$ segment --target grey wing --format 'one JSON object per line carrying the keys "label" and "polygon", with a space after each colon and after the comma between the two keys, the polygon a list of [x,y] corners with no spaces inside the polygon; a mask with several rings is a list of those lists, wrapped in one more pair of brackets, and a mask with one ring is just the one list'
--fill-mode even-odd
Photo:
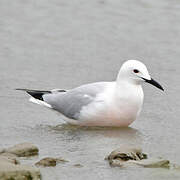
{"label": "grey wing", "polygon": [[103,92],[110,82],[101,82],[97,83],[87,84],[74,89],[63,92],[48,94],[43,95],[43,97],[44,101],[52,106],[52,108],[56,110],[64,115],[69,118],[77,120],[79,118],[80,110],[85,106],[92,102],[99,93]]}

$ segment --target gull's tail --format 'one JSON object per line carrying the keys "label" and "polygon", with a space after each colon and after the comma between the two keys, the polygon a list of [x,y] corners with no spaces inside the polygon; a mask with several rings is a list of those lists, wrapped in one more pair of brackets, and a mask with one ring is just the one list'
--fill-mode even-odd
{"label": "gull's tail", "polygon": [[47,107],[52,108],[51,105],[45,102],[44,103],[43,96],[43,95],[52,93],[52,91],[45,91],[37,90],[23,89],[18,89],[20,88],[16,89],[17,90],[19,90],[27,92],[31,97],[29,100],[30,101],[37,104],[42,105]]}

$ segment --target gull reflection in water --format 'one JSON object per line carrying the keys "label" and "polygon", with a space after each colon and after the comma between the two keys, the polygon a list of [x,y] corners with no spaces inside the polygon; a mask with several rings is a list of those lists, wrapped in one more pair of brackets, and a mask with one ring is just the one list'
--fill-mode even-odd
{"label": "gull reflection in water", "polygon": [[53,126],[49,126],[49,130],[55,132],[53,133],[61,134],[63,133],[68,139],[70,138],[78,140],[83,139],[88,137],[89,138],[95,139],[99,138],[104,139],[116,139],[130,143],[130,144],[135,142],[140,145],[142,142],[142,133],[138,130],[134,128],[129,127],[123,128],[105,127],[90,127],[74,126],[67,124],[60,124],[62,125]]}

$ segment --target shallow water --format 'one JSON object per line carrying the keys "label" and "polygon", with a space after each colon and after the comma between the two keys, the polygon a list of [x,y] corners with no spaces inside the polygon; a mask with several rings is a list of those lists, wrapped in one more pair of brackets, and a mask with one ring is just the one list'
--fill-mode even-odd
{"label": "shallow water", "polygon": [[[139,145],[152,156],[161,156],[180,164],[180,125],[179,121],[180,113],[180,84],[179,80],[180,76],[179,50],[180,44],[180,2],[176,0],[147,1],[143,0],[136,1],[124,0],[76,0],[72,1],[58,0],[31,0],[27,1],[21,0],[0,0],[0,7],[0,110],[1,117],[0,134],[0,148],[23,142],[33,142],[40,148],[40,156],[32,158],[33,163],[46,156],[56,157],[60,156],[70,161],[69,163],[61,164],[54,168],[41,169],[45,180],[74,179],[119,179],[123,180],[130,179],[180,179],[180,173],[172,171],[159,169],[127,169],[111,168],[103,158],[111,151],[123,144]],[[153,78],[161,82],[165,89],[164,93],[148,84],[144,85],[145,99],[143,110],[139,118],[128,128],[122,129],[82,128],[61,125],[61,119],[56,113],[28,102],[26,94],[13,90],[17,88],[50,89],[57,88],[71,88],[86,83],[105,80],[109,81],[114,80],[123,61],[132,58],[141,60],[146,64]],[[78,163],[83,164],[81,168],[73,167]]]}

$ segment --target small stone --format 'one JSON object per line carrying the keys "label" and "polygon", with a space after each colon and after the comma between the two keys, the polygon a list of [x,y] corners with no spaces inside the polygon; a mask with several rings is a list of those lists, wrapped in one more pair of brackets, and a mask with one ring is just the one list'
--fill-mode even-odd
{"label": "small stone", "polygon": [[113,160],[118,159],[124,161],[133,160],[137,160],[146,159],[147,157],[147,155],[143,153],[142,154],[142,149],[140,148],[136,148],[124,146],[122,147],[117,149],[111,152],[108,157],[104,158],[110,161]]}
{"label": "small stone", "polygon": [[75,164],[72,166],[80,168],[84,166],[80,164]]}
{"label": "small stone", "polygon": [[52,166],[56,166],[56,161],[58,161],[54,158],[46,157],[48,158],[45,158],[41,160],[34,165],[38,166],[42,166],[47,167]]}
{"label": "small stone", "polygon": [[50,166],[56,166],[57,163],[61,163],[70,162],[66,160],[61,157],[57,158],[45,157],[47,158],[44,158],[35,164],[37,166],[45,166],[43,167]]}
{"label": "small stone", "polygon": [[34,144],[30,143],[20,143],[22,144],[18,144],[12,147],[6,149],[5,152],[6,152],[17,155],[17,156],[22,157],[26,157],[31,156],[38,155],[39,150],[38,149]]}

